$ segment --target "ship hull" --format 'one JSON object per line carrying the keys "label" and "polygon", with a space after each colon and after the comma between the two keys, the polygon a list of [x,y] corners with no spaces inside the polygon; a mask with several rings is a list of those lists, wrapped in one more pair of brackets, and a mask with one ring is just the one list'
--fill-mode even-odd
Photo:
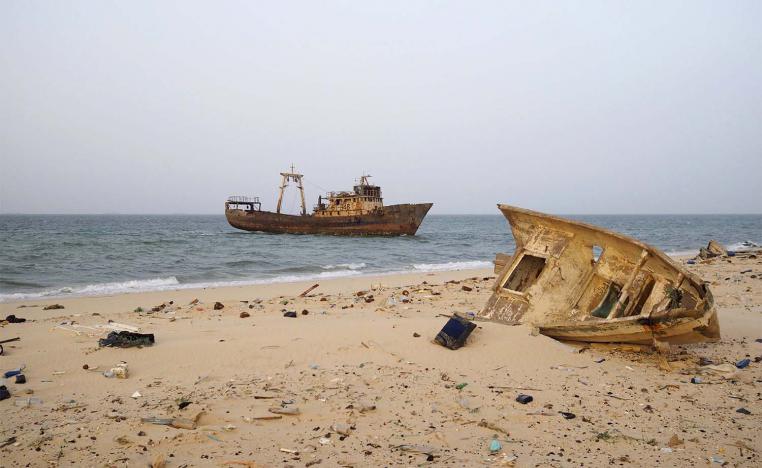
{"label": "ship hull", "polygon": [[225,214],[230,225],[241,230],[274,233],[345,235],[378,235],[383,236],[414,235],[432,205],[430,202],[423,204],[405,204],[385,206],[383,212],[371,214],[352,216],[331,216],[297,215],[282,214],[264,211],[250,211],[226,208]]}

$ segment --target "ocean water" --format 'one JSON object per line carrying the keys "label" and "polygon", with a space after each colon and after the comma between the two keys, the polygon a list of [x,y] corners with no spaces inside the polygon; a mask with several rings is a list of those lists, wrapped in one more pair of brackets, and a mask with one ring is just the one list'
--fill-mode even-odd
{"label": "ocean water", "polygon": [[[434,271],[489,267],[496,252],[512,252],[514,245],[506,220],[498,215],[429,215],[416,236],[395,238],[280,235],[239,231],[229,226],[223,215],[0,215],[0,302],[75,295],[101,295],[125,292],[280,282],[397,272]],[[736,250],[744,240],[762,244],[762,215],[590,215],[569,217],[625,233],[671,253],[695,252],[713,238]]]}

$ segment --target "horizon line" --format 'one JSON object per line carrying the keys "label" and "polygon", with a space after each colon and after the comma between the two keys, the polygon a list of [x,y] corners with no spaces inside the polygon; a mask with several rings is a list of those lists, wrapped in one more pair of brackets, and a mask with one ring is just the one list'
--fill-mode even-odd
{"label": "horizon line", "polygon": [[[9,213],[0,213],[0,216],[224,216],[224,213],[195,213],[173,212],[157,213],[120,213],[110,212],[88,213],[48,213],[13,212]],[[540,213],[545,213],[566,216],[761,216],[762,212],[740,212],[718,213],[704,212],[706,213],[657,213],[635,212],[613,213],[558,213],[545,211]],[[427,216],[501,216],[501,213],[432,213]]]}

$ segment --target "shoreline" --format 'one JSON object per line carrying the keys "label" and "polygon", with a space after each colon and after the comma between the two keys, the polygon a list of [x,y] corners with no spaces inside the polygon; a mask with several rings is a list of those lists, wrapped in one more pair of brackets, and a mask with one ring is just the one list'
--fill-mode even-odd
{"label": "shoreline", "polygon": [[[472,260],[474,261],[451,262],[440,264],[430,264],[431,269],[409,270],[393,270],[385,272],[373,272],[363,273],[356,269],[351,268],[344,270],[331,271],[329,270],[311,275],[307,274],[302,277],[295,276],[281,276],[269,279],[259,279],[199,282],[193,283],[178,283],[151,289],[134,289],[126,288],[122,290],[88,293],[77,293],[57,294],[53,291],[48,295],[43,292],[17,293],[8,293],[7,296],[18,294],[27,296],[16,298],[3,298],[0,293],[0,305],[33,301],[42,301],[73,298],[96,297],[104,297],[125,294],[137,294],[157,292],[168,292],[188,290],[197,290],[290,284],[317,281],[327,281],[352,278],[384,277],[402,275],[418,275],[432,273],[487,269],[491,269],[492,262],[488,261]],[[80,286],[62,286],[57,289],[70,288],[86,288],[96,286],[101,286],[125,284],[136,282],[148,283],[172,280],[177,281],[175,274],[162,278],[154,278],[143,280],[128,280],[119,282],[99,283]],[[437,267],[453,264],[482,264],[485,266],[446,269]]]}
{"label": "shoreline", "polygon": [[103,295],[90,295],[49,297],[0,302],[0,313],[4,316],[15,311],[29,309],[38,309],[42,312],[42,307],[56,303],[64,306],[81,307],[90,303],[101,307],[115,302],[132,309],[166,302],[169,295],[179,304],[185,304],[197,298],[202,302],[222,300],[237,301],[271,298],[285,296],[295,296],[315,284],[320,284],[311,294],[335,294],[347,290],[371,289],[371,285],[380,284],[385,288],[406,286],[412,283],[457,281],[473,277],[495,276],[491,268],[440,271],[357,275],[285,282],[192,288],[184,288],[148,291],[121,292]]}
{"label": "shoreline", "polygon": [[[376,279],[392,277],[403,275],[426,275],[432,273],[442,273],[487,270],[492,271],[492,260],[465,260],[458,262],[450,262],[439,264],[430,264],[431,269],[411,270],[394,270],[386,272],[375,272],[363,273],[356,269],[339,270],[334,272],[328,271],[290,280],[275,278],[269,279],[261,279],[201,282],[197,283],[179,283],[153,289],[142,289],[107,292],[59,294],[41,295],[35,296],[42,293],[8,293],[8,296],[15,294],[27,294],[27,297],[5,299],[0,294],[0,307],[4,305],[19,305],[25,302],[40,302],[61,301],[73,299],[112,297],[122,295],[128,295],[156,293],[172,293],[182,291],[197,291],[244,288],[259,286],[272,286],[291,285],[316,282],[327,282],[346,279]],[[73,288],[85,288],[93,286],[103,286],[113,284],[125,284],[134,281],[149,283],[177,278],[173,275],[163,278],[155,278],[144,280],[128,280],[120,282],[98,283],[91,285],[76,286]],[[694,251],[665,252],[667,256],[676,261],[684,261],[697,255],[699,250]],[[485,264],[484,267],[471,268],[437,269],[452,264]],[[348,273],[321,277],[320,274],[340,272]],[[70,288],[63,285],[61,288]]]}
{"label": "shoreline", "polygon": [[[326,282],[347,279],[374,279],[404,275],[426,275],[432,273],[441,273],[486,270],[492,271],[492,260],[466,260],[435,264],[428,264],[433,268],[417,270],[393,270],[386,272],[374,272],[364,273],[354,269],[321,272],[313,275],[305,275],[303,279],[295,276],[293,280],[288,279],[284,276],[268,279],[235,280],[227,281],[215,281],[192,283],[180,283],[154,288],[130,290],[129,288],[110,292],[56,294],[44,295],[44,292],[16,293],[8,293],[7,296],[18,294],[27,295],[26,297],[12,298],[3,298],[0,293],[0,306],[6,305],[21,304],[25,302],[46,302],[73,299],[109,297],[124,295],[159,293],[172,293],[182,291],[200,291],[222,289],[247,288],[257,286],[274,286],[318,282]],[[143,280],[129,280],[118,282],[98,283],[79,286],[62,286],[58,288],[83,288],[130,283],[134,281],[146,283],[172,280],[177,281],[174,274],[163,278],[154,278]],[[683,261],[698,255],[697,251],[664,252],[667,256],[676,261]],[[438,269],[451,264],[484,264],[485,267],[471,268]],[[328,273],[325,277],[319,276]],[[335,274],[344,272],[348,274]]]}

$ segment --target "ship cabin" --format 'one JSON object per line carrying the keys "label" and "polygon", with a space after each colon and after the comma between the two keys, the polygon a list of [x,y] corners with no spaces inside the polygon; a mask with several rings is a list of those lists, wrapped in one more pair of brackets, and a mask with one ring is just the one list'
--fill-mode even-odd
{"label": "ship cabin", "polygon": [[226,210],[241,210],[249,212],[257,211],[261,211],[261,203],[259,197],[237,196],[230,196],[227,200],[225,204],[226,206]]}
{"label": "ship cabin", "polygon": [[353,187],[353,192],[328,192],[326,197],[319,196],[317,205],[315,206],[313,214],[318,217],[363,215],[383,211],[383,199],[381,195],[381,188],[368,182],[369,175],[362,175],[359,184]]}

